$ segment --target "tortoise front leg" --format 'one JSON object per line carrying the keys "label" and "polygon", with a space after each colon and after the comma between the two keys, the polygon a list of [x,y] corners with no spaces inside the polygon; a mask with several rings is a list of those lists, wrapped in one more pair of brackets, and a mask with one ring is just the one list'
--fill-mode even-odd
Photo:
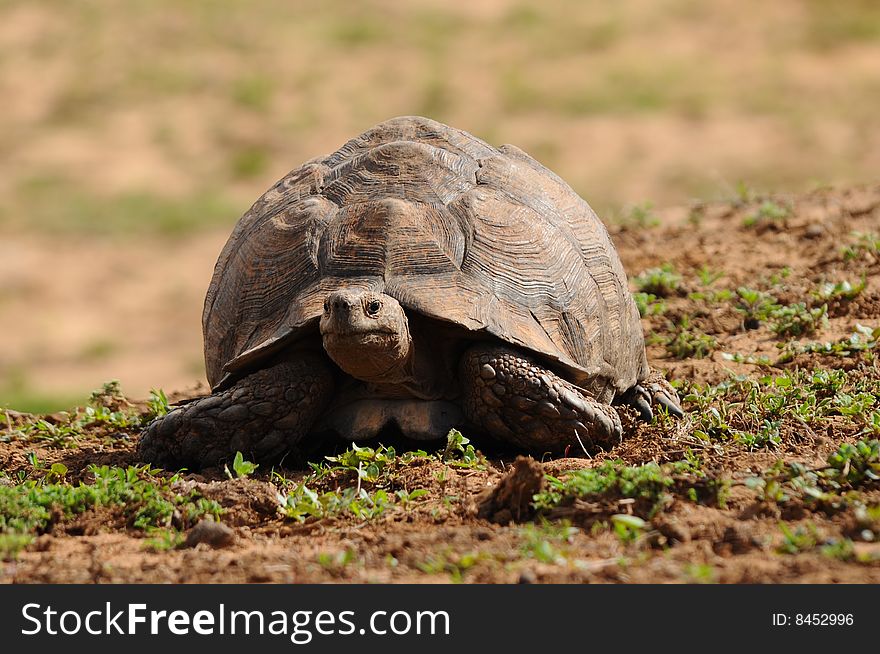
{"label": "tortoise front leg", "polygon": [[277,459],[295,447],[308,431],[329,402],[333,388],[333,378],[329,362],[317,355],[298,354],[298,358],[282,362],[244,377],[228,389],[186,404],[149,424],[142,433],[138,448],[139,457],[146,462],[166,468],[211,466],[230,459],[239,451],[249,460],[260,461]]}
{"label": "tortoise front leg", "polygon": [[581,451],[581,445],[589,452],[616,444],[623,436],[619,417],[613,407],[595,401],[580,390],[528,356],[510,348],[490,345],[476,345],[467,350],[461,360],[459,370],[463,393],[463,409],[468,419],[497,438],[535,452],[561,452],[570,446],[575,453]]}

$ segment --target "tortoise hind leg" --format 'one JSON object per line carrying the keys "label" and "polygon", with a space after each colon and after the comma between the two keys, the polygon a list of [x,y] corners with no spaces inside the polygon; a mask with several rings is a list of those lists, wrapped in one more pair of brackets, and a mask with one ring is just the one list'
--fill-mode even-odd
{"label": "tortoise hind leg", "polygon": [[468,419],[497,438],[536,452],[561,452],[571,445],[578,452],[582,446],[589,452],[616,444],[623,436],[619,417],[613,407],[598,402],[527,355],[506,347],[480,344],[467,349],[460,362],[459,371],[463,392],[463,408]]}
{"label": "tortoise hind leg", "polygon": [[683,417],[684,413],[681,407],[679,398],[675,390],[660,371],[651,368],[649,375],[638,384],[629,389],[616,403],[630,405],[638,411],[641,419],[645,422],[651,422],[653,418],[652,404],[663,406],[672,416]]}
{"label": "tortoise hind leg", "polygon": [[333,386],[332,372],[328,362],[315,355],[300,355],[297,359],[283,361],[271,367],[257,371],[240,380],[228,389],[188,403],[153,421],[143,430],[138,447],[139,457],[146,462],[164,467],[206,467],[231,459],[238,450],[253,461],[275,460],[295,447],[308,431],[329,402]]}

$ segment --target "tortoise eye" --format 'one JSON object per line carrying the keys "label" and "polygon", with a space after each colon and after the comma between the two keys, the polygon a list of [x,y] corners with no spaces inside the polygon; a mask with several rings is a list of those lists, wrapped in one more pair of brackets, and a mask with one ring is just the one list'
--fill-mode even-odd
{"label": "tortoise eye", "polygon": [[379,311],[381,307],[381,302],[377,300],[372,300],[367,303],[366,309],[368,314],[372,315],[376,315]]}
{"label": "tortoise eye", "polygon": [[326,300],[325,298],[323,305],[323,309],[325,313],[329,313],[330,311],[330,307],[329,298],[327,298]]}

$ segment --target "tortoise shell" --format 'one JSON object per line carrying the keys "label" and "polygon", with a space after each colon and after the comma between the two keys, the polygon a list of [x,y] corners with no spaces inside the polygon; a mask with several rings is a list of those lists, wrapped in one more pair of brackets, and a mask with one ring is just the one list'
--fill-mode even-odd
{"label": "tortoise shell", "polygon": [[326,157],[312,160],[290,173],[268,190],[237,223],[217,262],[204,305],[203,324],[207,377],[214,391],[225,387],[245,371],[263,364],[288,343],[316,331],[326,295],[342,287],[367,288],[394,296],[405,309],[456,325],[475,335],[488,335],[543,356],[573,382],[587,388],[625,391],[649,373],[638,311],[629,291],[623,267],[605,228],[591,208],[565,182],[515,146],[493,147],[468,133],[422,117],[398,117],[375,126]]}

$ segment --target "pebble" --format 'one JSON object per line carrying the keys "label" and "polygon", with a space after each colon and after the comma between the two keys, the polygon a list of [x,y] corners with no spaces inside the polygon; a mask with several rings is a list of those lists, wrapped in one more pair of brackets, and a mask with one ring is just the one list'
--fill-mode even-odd
{"label": "pebble", "polygon": [[229,546],[233,544],[235,539],[235,534],[233,530],[225,524],[211,520],[202,520],[193,527],[189,532],[184,543],[184,547],[191,548],[201,543],[204,543],[213,548],[221,548]]}
{"label": "pebble", "polygon": [[518,581],[519,584],[533,584],[537,582],[537,577],[534,571],[530,569],[526,569],[521,571]]}

